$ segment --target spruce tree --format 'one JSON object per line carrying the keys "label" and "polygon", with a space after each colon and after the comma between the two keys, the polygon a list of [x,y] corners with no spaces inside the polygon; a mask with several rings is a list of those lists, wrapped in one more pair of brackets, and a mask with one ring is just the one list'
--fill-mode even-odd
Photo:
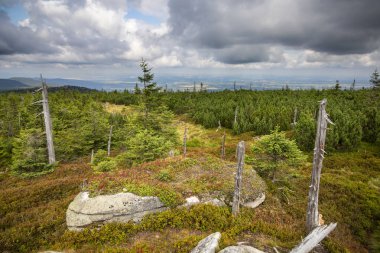
{"label": "spruce tree", "polygon": [[304,161],[305,157],[302,153],[298,148],[296,143],[294,140],[290,140],[285,137],[285,133],[280,131],[277,125],[270,135],[266,135],[256,142],[252,148],[252,150],[257,158],[256,162],[259,167],[259,172],[265,174],[271,172],[272,176],[272,181],[275,181],[276,173],[281,166],[286,165],[296,166],[300,164]]}
{"label": "spruce tree", "polygon": [[379,74],[377,69],[375,69],[375,70],[371,75],[370,83],[373,85],[373,88],[380,88],[380,83]]}
{"label": "spruce tree", "polygon": [[138,77],[138,80],[144,85],[143,94],[142,105],[144,109],[144,116],[145,128],[146,126],[146,122],[148,121],[148,117],[149,113],[160,106],[160,103],[157,94],[161,88],[157,87],[157,86],[156,82],[153,82],[154,75],[155,74],[151,73],[152,68],[149,68],[148,63],[142,58],[140,65],[143,75]]}

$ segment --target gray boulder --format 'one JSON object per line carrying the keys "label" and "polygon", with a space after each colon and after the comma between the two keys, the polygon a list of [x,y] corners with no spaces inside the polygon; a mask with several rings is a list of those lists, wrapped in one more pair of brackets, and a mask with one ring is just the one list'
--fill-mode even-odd
{"label": "gray boulder", "polygon": [[193,253],[215,253],[218,248],[219,244],[218,243],[221,237],[221,233],[219,231],[208,236],[199,242],[197,246],[190,252]]}
{"label": "gray boulder", "polygon": [[80,230],[93,223],[122,222],[126,222],[130,221],[139,222],[145,215],[163,211],[167,209],[158,197],[143,197],[130,193],[120,193],[112,195],[103,195],[90,198],[88,192],[80,192],[70,204],[66,213],[66,222],[69,230]]}
{"label": "gray boulder", "polygon": [[189,207],[193,205],[199,204],[200,202],[199,198],[196,196],[192,196],[190,197],[185,199],[186,203],[182,205],[185,207]]}
{"label": "gray boulder", "polygon": [[221,253],[266,253],[264,252],[259,250],[253,247],[244,245],[241,245],[237,246],[230,246],[218,252]]}
{"label": "gray boulder", "polygon": [[196,196],[192,196],[188,198],[186,198],[186,203],[181,206],[184,207],[190,207],[194,205],[201,204],[208,204],[220,207],[225,206],[227,205],[224,202],[217,198],[211,198],[209,197],[200,199]]}
{"label": "gray boulder", "polygon": [[258,197],[253,201],[244,203],[243,206],[254,209],[255,208],[262,204],[265,200],[266,197],[264,192],[260,193]]}

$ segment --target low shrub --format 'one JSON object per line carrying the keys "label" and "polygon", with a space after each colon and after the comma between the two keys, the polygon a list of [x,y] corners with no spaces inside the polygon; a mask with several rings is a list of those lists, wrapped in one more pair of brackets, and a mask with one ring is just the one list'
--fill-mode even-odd
{"label": "low shrub", "polygon": [[117,165],[116,161],[112,160],[100,161],[97,165],[93,166],[94,171],[99,172],[106,172],[111,171],[116,169]]}

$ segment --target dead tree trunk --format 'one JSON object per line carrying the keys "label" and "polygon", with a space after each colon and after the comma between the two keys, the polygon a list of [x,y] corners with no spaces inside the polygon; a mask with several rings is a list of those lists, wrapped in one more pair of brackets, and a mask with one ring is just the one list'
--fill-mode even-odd
{"label": "dead tree trunk", "polygon": [[235,178],[235,188],[234,192],[232,209],[232,213],[235,217],[239,212],[239,208],[240,202],[241,191],[242,173],[244,165],[245,145],[245,141],[241,141],[238,143],[237,150],[237,170]]}
{"label": "dead tree trunk", "polygon": [[218,122],[218,127],[216,131],[217,132],[218,131],[222,128],[220,120]]}
{"label": "dead tree trunk", "polygon": [[237,106],[235,110],[234,121],[234,125],[236,125],[237,121],[238,108]]}
{"label": "dead tree trunk", "polygon": [[94,160],[94,149],[92,149],[91,154],[90,163],[93,164]]}
{"label": "dead tree trunk", "polygon": [[295,128],[297,123],[296,121],[298,112],[297,108],[295,108],[294,113],[292,126],[294,127],[292,128]]}
{"label": "dead tree trunk", "polygon": [[186,145],[187,139],[187,127],[185,126],[183,141],[183,156],[186,157],[187,149],[187,145],[186,147],[187,143]]}
{"label": "dead tree trunk", "polygon": [[325,140],[326,136],[327,124],[332,122],[330,121],[326,112],[326,106],[327,100],[323,99],[320,103],[317,128],[317,132],[316,136],[314,153],[313,164],[312,176],[308,199],[307,218],[306,224],[308,233],[309,232],[319,225],[318,200],[320,179],[322,167],[324,156]]}
{"label": "dead tree trunk", "polygon": [[48,101],[48,94],[46,82],[43,79],[41,74],[42,90],[42,98],[43,110],[44,118],[45,130],[47,142],[48,156],[49,164],[51,164],[55,163],[55,153],[53,141],[52,126]]}
{"label": "dead tree trunk", "polygon": [[337,225],[337,223],[332,223],[327,226],[328,225],[319,226],[315,228],[308,235],[305,239],[303,239],[301,243],[296,247],[289,252],[290,253],[307,253],[309,252],[321,242],[330,232],[334,230]]}
{"label": "dead tree trunk", "polygon": [[226,135],[225,130],[222,138],[221,149],[221,159],[225,159],[225,143]]}
{"label": "dead tree trunk", "polygon": [[110,130],[108,144],[107,149],[108,147],[108,153],[107,153],[109,157],[110,155],[111,147],[111,143],[112,135],[113,127],[111,124]]}

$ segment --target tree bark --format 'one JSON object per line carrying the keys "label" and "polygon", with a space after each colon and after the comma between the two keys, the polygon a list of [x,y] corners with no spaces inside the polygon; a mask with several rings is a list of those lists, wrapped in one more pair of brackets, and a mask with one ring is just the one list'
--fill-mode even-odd
{"label": "tree bark", "polygon": [[185,126],[183,141],[183,156],[186,157],[187,149],[187,127]]}
{"label": "tree bark", "polygon": [[292,123],[293,127],[294,128],[295,128],[297,123],[296,121],[298,112],[298,109],[296,108],[295,107],[293,119],[293,125]]}
{"label": "tree bark", "polygon": [[234,126],[237,122],[237,116],[238,112],[238,108],[237,106],[235,110],[234,121]]}
{"label": "tree bark", "polygon": [[93,164],[94,158],[94,148],[93,150],[92,148],[91,153],[90,163]]}
{"label": "tree bark", "polygon": [[235,217],[239,212],[240,201],[241,193],[242,173],[244,165],[245,145],[245,141],[241,141],[238,143],[237,150],[237,170],[235,178],[235,187],[233,199],[232,212],[232,213]]}
{"label": "tree bark", "polygon": [[225,157],[225,143],[226,135],[225,130],[222,138],[221,149],[221,159],[223,159],[224,161]]}
{"label": "tree bark", "polygon": [[111,143],[112,135],[113,127],[111,124],[110,130],[108,144],[107,149],[108,147],[108,153],[107,153],[109,157],[110,155],[111,147]]}
{"label": "tree bark", "polygon": [[45,82],[43,80],[41,74],[42,90],[42,101],[44,118],[45,130],[47,142],[48,156],[49,164],[51,164],[55,163],[55,153],[53,141],[52,126],[48,101],[48,95],[47,86]]}
{"label": "tree bark", "polygon": [[312,174],[311,183],[309,190],[308,202],[307,215],[307,222],[306,220],[307,231],[309,232],[319,225],[318,201],[319,193],[319,187],[322,168],[323,164],[326,133],[328,123],[332,123],[328,118],[326,111],[326,106],[327,100],[323,99],[320,103],[318,118],[317,130],[314,153]]}
{"label": "tree bark", "polygon": [[303,239],[301,243],[296,247],[292,249],[289,253],[307,253],[309,252],[321,242],[330,232],[334,230],[337,225],[337,223],[332,223],[327,226],[328,225],[319,226],[315,228],[309,233],[307,237]]}

